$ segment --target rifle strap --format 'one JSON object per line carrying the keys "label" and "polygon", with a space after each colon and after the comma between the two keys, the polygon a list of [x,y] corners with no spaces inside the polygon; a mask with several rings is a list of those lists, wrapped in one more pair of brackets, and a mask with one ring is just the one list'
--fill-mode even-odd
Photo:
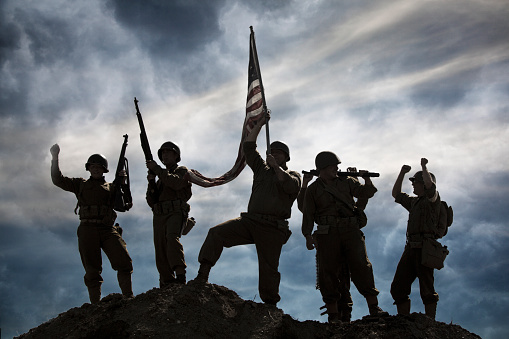
{"label": "rifle strap", "polygon": [[321,180],[320,179],[320,183],[326,192],[330,193],[335,199],[337,201],[341,203],[346,209],[350,211],[354,211],[355,206],[353,206],[343,200],[339,192],[336,188],[329,185],[327,185]]}

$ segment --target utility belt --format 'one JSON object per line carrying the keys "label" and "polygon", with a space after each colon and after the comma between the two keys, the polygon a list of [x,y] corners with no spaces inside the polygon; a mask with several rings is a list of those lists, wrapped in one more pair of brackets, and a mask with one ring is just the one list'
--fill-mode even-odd
{"label": "utility belt", "polygon": [[277,224],[278,228],[287,228],[289,227],[289,223],[287,219],[282,218],[270,215],[254,213],[244,213],[246,212],[240,214],[243,216],[245,216],[260,220],[260,219],[264,221],[268,221],[274,224]]}
{"label": "utility belt", "polygon": [[105,218],[107,217],[100,219],[82,219],[80,220],[81,224],[93,224],[94,226],[98,226],[109,227],[107,228],[113,227],[114,221],[116,220],[109,218]]}
{"label": "utility belt", "polygon": [[433,234],[429,233],[416,233],[418,234],[407,235],[406,245],[410,248],[422,248],[424,239],[434,239],[434,238]]}
{"label": "utility belt", "polygon": [[179,199],[175,200],[171,200],[159,202],[154,204],[152,208],[152,210],[155,215],[159,215],[168,214],[176,212],[181,212],[188,213],[190,210],[190,206],[186,202]]}
{"label": "utility belt", "polygon": [[313,234],[328,234],[331,228],[335,228],[339,231],[350,231],[354,229],[360,229],[357,217],[353,216],[354,217],[346,217],[344,218],[336,216],[319,216],[316,221],[317,225],[317,229]]}
{"label": "utility belt", "polygon": [[287,242],[292,233],[289,228],[289,224],[288,220],[283,218],[277,217],[270,215],[254,213],[248,213],[244,212],[240,214],[242,216],[267,223],[275,227],[280,231],[284,232],[285,236],[283,244]]}
{"label": "utility belt", "polygon": [[116,212],[112,208],[111,206],[105,205],[89,205],[85,206],[79,206],[79,217],[81,222],[85,223],[103,224],[107,226],[113,226],[117,216]]}

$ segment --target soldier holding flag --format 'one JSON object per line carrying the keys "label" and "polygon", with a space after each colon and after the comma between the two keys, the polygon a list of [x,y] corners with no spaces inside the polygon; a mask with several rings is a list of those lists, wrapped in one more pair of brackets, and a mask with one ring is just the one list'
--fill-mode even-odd
{"label": "soldier holding flag", "polygon": [[247,213],[241,213],[240,217],[225,222],[210,229],[204,243],[201,248],[198,259],[200,266],[195,282],[207,282],[210,271],[221,255],[223,248],[247,244],[255,244],[258,256],[259,266],[259,294],[263,302],[274,305],[280,300],[279,290],[280,276],[278,269],[282,247],[287,241],[291,234],[288,221],[291,215],[291,208],[300,190],[301,180],[300,176],[297,172],[288,170],[286,163],[290,160],[289,148],[283,142],[275,141],[270,146],[271,152],[264,161],[256,149],[256,139],[265,121],[261,118],[244,141],[243,148],[248,166],[253,170],[254,176],[251,196],[249,202]]}

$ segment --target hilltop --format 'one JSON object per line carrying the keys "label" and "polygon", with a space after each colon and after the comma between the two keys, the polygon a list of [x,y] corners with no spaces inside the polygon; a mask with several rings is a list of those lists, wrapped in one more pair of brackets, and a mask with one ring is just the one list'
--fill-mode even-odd
{"label": "hilltop", "polygon": [[197,285],[191,283],[187,285],[173,285],[164,289],[155,288],[137,296],[132,299],[125,299],[119,294],[111,294],[103,298],[99,304],[92,305],[87,303],[67,311],[18,337],[23,339],[36,338],[170,338],[361,338],[434,338],[438,339],[455,338],[481,338],[459,326],[435,321],[420,313],[414,313],[408,316],[393,316],[377,319],[364,318],[347,324],[331,325],[314,321],[297,321],[276,307],[242,299],[233,291],[225,287],[213,284]]}

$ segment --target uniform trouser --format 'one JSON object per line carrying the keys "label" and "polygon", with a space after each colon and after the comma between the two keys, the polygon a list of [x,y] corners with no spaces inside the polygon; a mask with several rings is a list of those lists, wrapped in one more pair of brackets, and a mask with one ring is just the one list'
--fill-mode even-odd
{"label": "uniform trouser", "polygon": [[338,275],[339,279],[339,286],[340,298],[338,302],[338,307],[340,311],[343,315],[347,315],[351,314],[353,306],[353,302],[350,291],[350,272],[347,262],[342,262]]}
{"label": "uniform trouser", "polygon": [[84,280],[86,285],[89,289],[89,291],[94,290],[99,291],[103,280],[101,275],[102,271],[102,264],[101,247],[109,259],[113,269],[117,272],[117,279],[123,295],[132,295],[132,290],[131,275],[133,271],[132,261],[127,250],[125,242],[115,228],[106,226],[99,224],[93,224],[81,223],[77,231],[80,256],[85,272]]}
{"label": "uniform trouser", "polygon": [[183,225],[184,215],[180,212],[165,214],[154,214],[153,221],[153,233],[154,241],[156,266],[159,273],[160,287],[167,285],[175,280],[174,269],[178,266],[186,267],[183,247],[180,241],[180,233]]}
{"label": "uniform trouser", "polygon": [[409,300],[409,296],[411,293],[411,286],[415,279],[419,278],[420,295],[424,304],[430,304],[437,303],[439,297],[434,288],[434,269],[425,266],[421,264],[422,256],[422,248],[410,248],[407,245],[398,264],[394,278],[391,287],[391,293],[396,305],[401,304]]}
{"label": "uniform trouser", "polygon": [[268,223],[256,221],[246,216],[241,217],[227,221],[210,229],[204,243],[201,248],[198,259],[200,263],[206,262],[212,265],[214,265],[220,257],[224,247],[228,248],[239,245],[251,244],[255,244],[258,257],[259,269],[259,292],[261,300],[266,303],[276,304],[281,298],[279,294],[280,274],[278,270],[280,256],[283,244],[286,240],[285,232]]}
{"label": "uniform trouser", "polygon": [[376,296],[379,292],[375,287],[372,266],[367,256],[363,232],[355,228],[330,227],[328,234],[316,234],[317,244],[317,253],[319,265],[318,275],[320,290],[324,303],[332,303],[337,302],[341,299],[340,283],[340,279],[341,266],[346,262],[350,270],[351,279],[361,295],[365,297],[372,295]]}

